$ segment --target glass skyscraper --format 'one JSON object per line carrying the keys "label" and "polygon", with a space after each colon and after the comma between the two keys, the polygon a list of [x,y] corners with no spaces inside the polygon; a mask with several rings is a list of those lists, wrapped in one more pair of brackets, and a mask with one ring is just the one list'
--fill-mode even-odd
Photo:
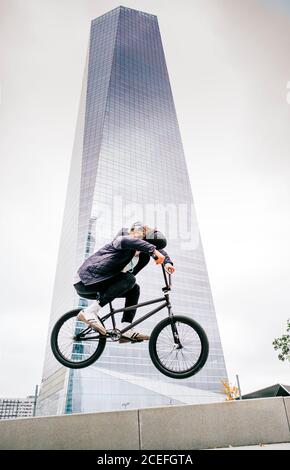
{"label": "glass skyscraper", "polygon": [[[84,77],[77,127],[70,172],[52,304],[49,333],[57,319],[67,311],[79,305],[87,305],[87,301],[78,297],[73,287],[74,274],[85,259],[113,237],[120,228],[139,220],[157,227],[167,234],[168,241],[167,250],[176,268],[173,278],[172,304],[174,313],[187,315],[196,319],[206,330],[210,344],[210,354],[206,365],[196,376],[183,380],[170,379],[162,375],[151,363],[147,343],[131,344],[107,343],[104,353],[96,363],[86,369],[70,370],[61,366],[52,355],[48,341],[37,415],[113,410],[183,403],[194,403],[218,400],[222,390],[221,381],[227,377],[224,359],[205,261],[197,224],[190,185],[158,23],[154,15],[121,6],[91,21],[89,50]],[[140,302],[160,296],[163,279],[160,267],[151,262],[135,277],[141,288]],[[167,315],[165,309],[137,327],[143,332],[150,332],[156,323]],[[118,298],[113,304],[117,306],[123,305],[124,300]],[[151,308],[144,307],[139,312],[144,313]],[[121,320],[118,313],[117,322]]]}

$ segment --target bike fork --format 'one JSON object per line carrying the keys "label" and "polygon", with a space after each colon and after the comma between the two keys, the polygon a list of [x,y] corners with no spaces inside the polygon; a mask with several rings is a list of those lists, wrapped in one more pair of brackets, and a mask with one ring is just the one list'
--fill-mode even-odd
{"label": "bike fork", "polygon": [[169,299],[169,295],[167,294],[165,294],[165,299],[166,297],[168,311],[169,317],[171,321],[171,328],[175,345],[177,345],[177,349],[181,349],[182,347],[179,337],[178,331],[176,325],[174,321],[174,317],[172,311],[172,307]]}

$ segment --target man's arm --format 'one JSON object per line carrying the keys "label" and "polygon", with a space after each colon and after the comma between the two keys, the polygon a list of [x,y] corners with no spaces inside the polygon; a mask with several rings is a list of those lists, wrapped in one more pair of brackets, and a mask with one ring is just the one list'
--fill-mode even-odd
{"label": "man's arm", "polygon": [[168,254],[164,249],[159,249],[161,250],[157,250],[165,256],[165,258],[164,263],[166,264],[168,263],[172,265],[174,264],[170,258]]}
{"label": "man's arm", "polygon": [[[117,249],[129,249],[146,253],[151,256],[155,252],[160,254],[165,257],[164,264],[171,264],[173,267],[173,263],[166,251],[162,249],[158,250],[154,247],[156,246],[142,239],[132,237],[129,235],[121,235],[120,232],[123,233],[121,230],[113,241],[113,246]],[[160,259],[157,263],[163,262]],[[142,265],[138,271],[144,267]],[[125,229],[121,229],[122,231]],[[146,263],[147,264],[148,260]]]}
{"label": "man's arm", "polygon": [[156,249],[156,247],[148,242],[144,240],[138,238],[134,238],[128,235],[124,235],[126,236],[119,236],[114,239],[113,244],[113,246],[117,249],[121,249],[119,250],[126,249],[140,251],[147,253],[150,255],[152,255]]}
{"label": "man's arm", "polygon": [[150,260],[150,255],[146,253],[142,252],[140,252],[138,262],[133,269],[132,274],[135,275],[139,273],[148,263]]}
{"label": "man's arm", "polygon": [[[139,258],[138,262],[134,268],[132,272],[133,275],[135,275],[139,273],[148,263],[150,260],[150,255],[147,254],[143,252],[141,252],[139,256]],[[166,252],[163,251],[165,250],[158,250],[165,256],[164,265],[169,264],[173,266],[173,263]]]}

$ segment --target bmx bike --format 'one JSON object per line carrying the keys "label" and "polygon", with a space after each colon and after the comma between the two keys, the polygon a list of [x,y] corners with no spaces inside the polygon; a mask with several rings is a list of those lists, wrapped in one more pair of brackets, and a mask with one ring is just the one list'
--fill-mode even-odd
{"label": "bmx bike", "polygon": [[[112,321],[112,328],[107,330],[106,335],[100,334],[81,321],[77,321],[77,316],[82,308],[80,307],[67,312],[54,325],[51,335],[51,348],[54,355],[61,364],[69,368],[76,369],[87,367],[95,362],[101,355],[105,348],[107,342],[117,342],[126,331],[144,321],[164,308],[168,309],[168,317],[159,322],[152,331],[149,342],[149,352],[153,365],[163,374],[174,379],[184,379],[192,376],[202,369],[208,359],[209,347],[207,336],[203,328],[193,319],[186,316],[173,314],[169,296],[171,288],[171,275],[167,273],[163,264],[161,263],[165,284],[162,288],[163,293],[162,297],[125,308],[114,309],[109,302],[110,312],[99,319],[104,324],[110,317]],[[161,304],[135,321],[131,325],[121,329],[116,328],[115,314],[156,303]],[[130,338],[130,343],[141,342]]]}

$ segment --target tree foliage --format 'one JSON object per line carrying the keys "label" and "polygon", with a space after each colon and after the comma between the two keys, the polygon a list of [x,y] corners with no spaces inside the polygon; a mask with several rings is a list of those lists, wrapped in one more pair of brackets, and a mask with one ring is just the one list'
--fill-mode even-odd
{"label": "tree foliage", "polygon": [[224,380],[222,382],[223,390],[226,396],[226,401],[230,401],[239,398],[239,391],[237,387],[236,386],[232,386],[228,381]]}
{"label": "tree foliage", "polygon": [[280,337],[276,338],[273,342],[274,349],[279,351],[278,358],[279,360],[283,361],[288,360],[290,363],[290,319],[288,319],[287,322],[286,334],[284,334]]}

